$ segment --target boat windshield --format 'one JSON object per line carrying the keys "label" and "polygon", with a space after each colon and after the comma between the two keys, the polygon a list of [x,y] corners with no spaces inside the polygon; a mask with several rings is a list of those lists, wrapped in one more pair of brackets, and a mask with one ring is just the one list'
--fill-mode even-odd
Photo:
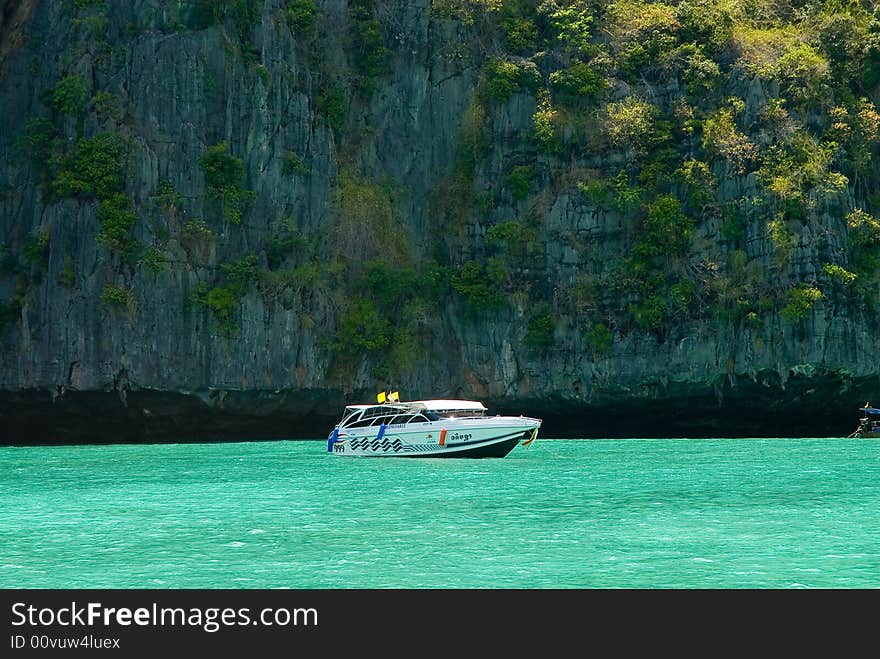
{"label": "boat windshield", "polygon": [[432,400],[434,401],[418,401],[372,405],[352,405],[346,407],[339,424],[339,428],[351,428],[377,426],[382,424],[393,425],[428,422],[442,419],[473,418],[485,417],[487,410],[481,403],[465,401]]}
{"label": "boat windshield", "polygon": [[461,409],[449,409],[445,410],[432,410],[427,413],[438,419],[443,418],[451,419],[454,418],[465,418],[484,417],[486,413],[485,410]]}

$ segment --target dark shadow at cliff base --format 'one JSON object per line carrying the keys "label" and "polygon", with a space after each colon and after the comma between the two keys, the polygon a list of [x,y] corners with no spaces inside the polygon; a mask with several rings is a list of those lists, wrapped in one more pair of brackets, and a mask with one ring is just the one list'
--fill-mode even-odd
{"label": "dark shadow at cliff base", "polygon": [[[44,390],[0,391],[0,445],[25,445],[241,441],[326,438],[347,402],[341,391],[241,391],[165,392],[152,390],[48,392]],[[590,403],[558,397],[512,400],[485,400],[491,414],[523,414],[544,419],[539,438],[636,438],[659,437],[703,438],[716,437],[845,437],[856,428],[860,406],[880,392],[880,382],[877,378],[855,385],[850,382],[842,394],[840,381],[790,380],[784,389],[761,383],[744,383],[718,395],[718,390],[667,387],[662,393],[636,397],[630,391],[604,395],[602,400]]]}
{"label": "dark shadow at cliff base", "polygon": [[290,394],[283,392],[247,392],[211,391],[197,393],[163,392],[150,390],[128,391],[122,397],[117,391],[68,391],[61,395],[53,395],[43,389],[13,392],[0,391],[0,445],[95,444],[234,441],[323,438],[338,420],[340,407],[333,394],[328,394],[329,402],[318,392]]}

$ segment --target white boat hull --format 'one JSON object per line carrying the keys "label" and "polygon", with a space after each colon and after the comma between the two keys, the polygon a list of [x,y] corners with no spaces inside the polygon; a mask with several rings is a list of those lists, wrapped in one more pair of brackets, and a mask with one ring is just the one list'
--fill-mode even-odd
{"label": "white boat hull", "polygon": [[541,424],[540,420],[527,417],[495,417],[450,419],[387,426],[383,429],[374,426],[363,428],[352,428],[339,432],[336,438],[331,435],[328,450],[336,455],[360,457],[423,457],[444,458],[503,457],[519,444],[533,441]]}

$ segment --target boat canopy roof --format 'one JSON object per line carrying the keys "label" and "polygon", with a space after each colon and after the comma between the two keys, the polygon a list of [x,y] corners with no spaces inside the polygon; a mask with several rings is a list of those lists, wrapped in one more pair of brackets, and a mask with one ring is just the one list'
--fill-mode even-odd
{"label": "boat canopy roof", "polygon": [[436,399],[432,400],[415,400],[403,402],[387,402],[369,405],[346,405],[343,420],[347,424],[356,420],[388,416],[392,417],[402,414],[422,414],[428,419],[437,419],[445,417],[459,417],[484,416],[487,411],[486,405],[474,400],[463,400]]}
{"label": "boat canopy roof", "polygon": [[444,399],[398,402],[389,402],[378,404],[363,404],[346,406],[346,410],[351,411],[379,408],[389,411],[399,410],[416,411],[425,411],[437,413],[446,412],[471,412],[478,413],[487,411],[487,409],[481,402],[475,401]]}
{"label": "boat canopy roof", "polygon": [[880,415],[880,409],[872,407],[866,407],[868,406],[859,409],[867,414],[876,415]]}

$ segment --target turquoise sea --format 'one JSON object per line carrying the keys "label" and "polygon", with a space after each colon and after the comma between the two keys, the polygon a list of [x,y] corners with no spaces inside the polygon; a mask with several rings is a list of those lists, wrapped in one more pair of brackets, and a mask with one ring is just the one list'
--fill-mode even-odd
{"label": "turquoise sea", "polygon": [[832,439],[676,439],[556,440],[539,438],[531,447],[518,447],[504,459],[460,460],[347,458],[326,454],[326,440],[235,443],[0,448],[0,588],[697,588],[880,588],[880,441]]}

